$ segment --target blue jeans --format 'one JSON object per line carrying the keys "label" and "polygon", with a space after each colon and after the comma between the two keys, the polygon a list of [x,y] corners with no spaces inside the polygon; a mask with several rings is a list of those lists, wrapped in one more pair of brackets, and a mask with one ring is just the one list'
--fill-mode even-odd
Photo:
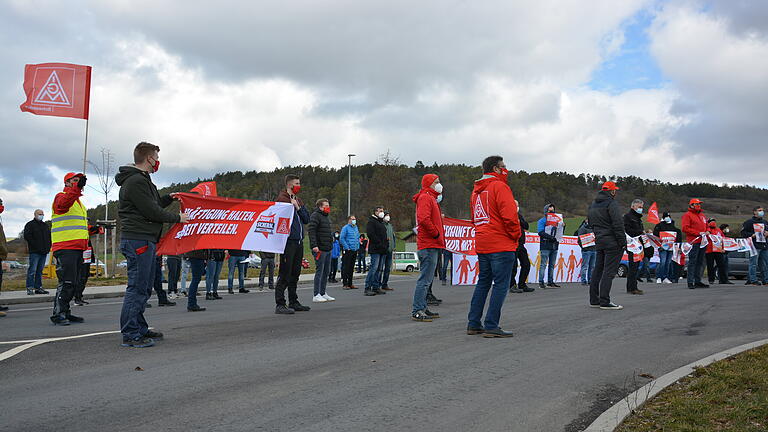
{"label": "blue jeans", "polygon": [[206,293],[209,294],[213,293],[217,293],[219,278],[223,265],[223,261],[217,261],[210,259],[212,260],[208,260],[206,268]]}
{"label": "blue jeans", "polygon": [[582,250],[582,262],[580,279],[582,283],[589,283],[595,266],[596,252],[595,250],[586,251]]}
{"label": "blue jeans", "polygon": [[231,291],[233,290],[234,274],[236,269],[238,272],[238,279],[239,289],[242,290],[244,289],[245,274],[248,264],[247,262],[242,262],[248,257],[236,256],[230,256],[228,260],[228,290]]}
{"label": "blue jeans", "polygon": [[501,310],[510,284],[512,263],[516,260],[516,251],[485,254],[478,253],[479,278],[472,297],[468,317],[468,327],[481,328],[481,321],[489,291],[491,292],[490,300],[484,323],[485,330],[493,330],[499,328]]}
{"label": "blue jeans", "polygon": [[659,249],[659,262],[656,269],[656,277],[663,280],[667,278],[671,280],[671,265],[673,253],[671,250]]}
{"label": "blue jeans", "polygon": [[705,253],[705,249],[701,249],[699,244],[692,244],[693,247],[687,257],[688,262],[687,279],[688,285],[699,283],[701,283],[701,272],[703,268]]}
{"label": "blue jeans", "polygon": [[381,260],[383,259],[385,255],[379,254],[370,253],[370,265],[367,276],[365,282],[365,290],[376,290],[380,288],[380,270],[379,265]]}
{"label": "blue jeans", "polygon": [[121,240],[120,248],[127,261],[127,270],[128,280],[120,318],[120,327],[124,340],[135,339],[143,336],[148,330],[148,325],[144,316],[145,306],[151,294],[156,270],[156,243],[142,240]]}
{"label": "blue jeans", "polygon": [[188,291],[188,303],[187,307],[190,308],[197,306],[196,294],[197,294],[199,284],[202,278],[206,265],[206,260],[202,259],[191,258],[188,260],[190,271],[192,275]]}
{"label": "blue jeans", "polygon": [[539,283],[544,283],[544,279],[545,271],[548,267],[548,273],[549,283],[554,283],[554,269],[557,259],[558,249],[552,250],[540,250],[540,265],[539,269],[538,278]]}
{"label": "blue jeans", "polygon": [[320,255],[319,259],[315,259],[316,267],[316,271],[314,277],[314,295],[325,295],[328,278],[331,266],[331,252],[320,251]]}
{"label": "blue jeans", "polygon": [[412,313],[425,310],[427,307],[427,302],[426,300],[428,287],[432,284],[438,259],[438,254],[443,250],[436,248],[420,249],[417,254],[419,260],[420,274],[415,286]]}
{"label": "blue jeans", "polygon": [[29,266],[27,271],[26,286],[27,290],[42,289],[42,273],[45,263],[46,254],[29,253]]}
{"label": "blue jeans", "polygon": [[382,255],[382,259],[380,263],[380,278],[381,284],[380,282],[381,287],[388,287],[388,282],[391,271],[391,267],[393,258],[393,252],[390,251],[386,254]]}
{"label": "blue jeans", "polygon": [[758,282],[757,272],[758,266],[761,272],[762,280],[763,284],[768,284],[768,249],[757,249],[758,254],[750,257],[748,275],[749,273],[749,282]]}

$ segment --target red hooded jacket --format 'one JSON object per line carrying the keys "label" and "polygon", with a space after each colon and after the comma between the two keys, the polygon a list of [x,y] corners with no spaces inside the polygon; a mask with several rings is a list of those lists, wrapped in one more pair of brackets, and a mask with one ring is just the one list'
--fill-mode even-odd
{"label": "red hooded jacket", "polygon": [[418,193],[413,196],[413,200],[416,204],[417,244],[418,250],[430,248],[434,248],[445,249],[445,243],[444,228],[440,209],[437,203],[437,199],[438,193],[430,187],[437,177],[435,174],[425,174],[422,179],[422,188]]}
{"label": "red hooded jacket", "polygon": [[475,226],[476,252],[484,254],[502,252],[510,252],[518,250],[518,242],[521,235],[521,230],[517,206],[511,189],[500,174],[493,173],[486,173],[482,178],[476,181],[471,198],[471,209],[472,221]]}
{"label": "red hooded jacket", "polygon": [[701,243],[700,235],[703,232],[708,232],[707,219],[702,210],[697,212],[693,209],[689,208],[688,212],[683,215],[681,221],[681,229],[686,237],[686,242],[694,244],[698,244]]}

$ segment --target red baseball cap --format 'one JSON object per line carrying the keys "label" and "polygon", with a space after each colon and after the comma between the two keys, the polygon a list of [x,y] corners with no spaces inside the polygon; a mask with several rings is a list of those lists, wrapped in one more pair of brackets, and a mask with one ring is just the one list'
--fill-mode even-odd
{"label": "red baseball cap", "polygon": [[64,177],[64,181],[65,183],[74,177],[83,175],[81,174],[74,173],[72,172],[68,172]]}
{"label": "red baseball cap", "polygon": [[698,204],[702,204],[702,201],[697,198],[693,198],[689,201],[689,205]]}
{"label": "red baseball cap", "polygon": [[605,181],[602,186],[602,190],[606,191],[619,190],[620,190],[620,188],[616,186],[615,182],[611,181]]}

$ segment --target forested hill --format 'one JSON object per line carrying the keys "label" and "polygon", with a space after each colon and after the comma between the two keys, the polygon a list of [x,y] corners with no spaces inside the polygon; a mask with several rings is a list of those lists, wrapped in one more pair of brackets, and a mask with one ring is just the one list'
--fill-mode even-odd
{"label": "forested hill", "polygon": [[[425,166],[420,162],[411,167],[384,158],[383,162],[352,167],[352,212],[362,219],[371,213],[371,207],[381,204],[389,210],[397,230],[408,230],[413,226],[415,209],[412,197],[419,189],[422,175],[428,173],[438,174],[444,186],[444,196],[441,206],[448,217],[469,218],[469,200],[474,181],[482,175],[480,167],[455,164]],[[210,178],[175,184],[161,190],[161,193],[187,191],[202,181],[217,181],[219,196],[260,200],[273,200],[282,186],[284,176],[289,173],[300,174],[302,186],[301,198],[311,208],[318,197],[329,198],[332,209],[331,217],[335,225],[343,225],[347,212],[347,168],[333,168],[310,166],[293,166],[266,172],[230,172],[218,174]],[[673,184],[630,176],[613,178],[621,188],[618,199],[622,206],[628,206],[632,199],[640,198],[648,202],[658,202],[660,212],[667,211],[680,212],[685,210],[690,197],[703,198],[708,213],[731,214],[749,214],[753,203],[768,203],[768,190],[751,186],[722,186],[706,183]],[[604,176],[581,174],[509,171],[509,183],[524,215],[530,220],[538,219],[546,203],[552,202],[568,217],[583,216],[601,183],[608,179]],[[88,211],[91,216],[103,217],[103,206]],[[116,202],[110,204],[110,215],[116,214]]]}

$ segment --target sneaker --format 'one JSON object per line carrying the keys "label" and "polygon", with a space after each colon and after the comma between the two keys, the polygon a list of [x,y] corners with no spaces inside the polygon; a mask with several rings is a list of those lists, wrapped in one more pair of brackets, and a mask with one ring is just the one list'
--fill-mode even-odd
{"label": "sneaker", "polygon": [[39,289],[35,289],[34,292],[36,294],[49,294],[49,291],[45,290],[41,288],[37,288]]}
{"label": "sneaker", "polygon": [[228,294],[233,295],[231,294],[235,294],[234,293],[233,289],[228,289]]}
{"label": "sneaker", "polygon": [[206,309],[205,307],[201,307],[198,305],[196,305],[192,307],[188,307],[187,310],[190,312],[196,312],[205,311]]}
{"label": "sneaker", "polygon": [[329,301],[319,294],[317,295],[316,295],[312,298],[312,302],[317,303],[321,303]]}
{"label": "sneaker", "polygon": [[27,295],[35,295],[34,290],[30,289],[27,289],[26,291]]}
{"label": "sneaker", "polygon": [[594,308],[600,308],[600,305],[598,304],[593,304],[591,303],[590,302],[589,307]]}
{"label": "sneaker", "polygon": [[669,278],[665,278],[663,281],[664,284],[671,284],[672,282]]}
{"label": "sneaker", "polygon": [[91,304],[90,303],[81,298],[76,298],[78,299],[74,299],[74,303],[79,306],[83,306],[89,304]]}
{"label": "sneaker", "polygon": [[467,335],[476,335],[483,334],[484,332],[484,328],[480,327],[474,327],[468,326],[466,332]]}
{"label": "sneaker", "polygon": [[527,284],[526,286],[522,288],[522,289],[524,293],[533,292],[535,291],[535,288],[528,287]]}
{"label": "sneaker", "polygon": [[433,319],[438,318],[440,318],[440,314],[436,312],[432,312],[428,309],[424,309],[424,314]]}
{"label": "sneaker", "polygon": [[291,308],[289,308],[284,305],[277,305],[275,310],[275,314],[294,314],[295,310]]}
{"label": "sneaker", "polygon": [[288,306],[296,312],[309,311],[312,309],[308,306],[304,306],[297,302]]}
{"label": "sneaker", "polygon": [[661,278],[657,278],[656,281],[657,284],[661,284],[662,283],[662,279]]}
{"label": "sneaker", "polygon": [[[240,289],[239,288],[238,293],[242,293],[245,294],[250,292],[250,290],[243,288],[244,289]],[[263,287],[262,288],[263,290]]]}
{"label": "sneaker", "polygon": [[71,324],[64,314],[57,314],[59,315],[54,315],[49,318],[54,325],[67,326]]}
{"label": "sneaker", "polygon": [[412,314],[412,320],[420,322],[432,322],[432,318],[427,315],[424,311],[418,311]]}
{"label": "sneaker", "polygon": [[145,338],[158,339],[162,339],[163,337],[163,333],[159,332],[151,331],[153,330],[148,330],[144,335]]}
{"label": "sneaker", "polygon": [[175,306],[176,304],[176,302],[168,301],[164,301],[166,302],[159,302],[158,305],[160,307],[171,306]]}
{"label": "sneaker", "polygon": [[217,292],[213,292],[212,295],[212,296],[214,300],[223,299]]}
{"label": "sneaker", "polygon": [[84,318],[73,315],[70,313],[68,313],[65,315],[67,320],[71,323],[82,323],[84,322]]}
{"label": "sneaker", "polygon": [[205,300],[216,300],[212,297],[214,296],[210,293],[206,293],[205,296]]}
{"label": "sneaker", "polygon": [[599,306],[600,309],[605,310],[619,310],[623,309],[623,306],[615,304],[616,303],[610,303],[607,305],[603,305]]}
{"label": "sneaker", "polygon": [[336,299],[332,297],[327,294],[323,294],[322,296],[325,300],[330,301],[335,301]]}
{"label": "sneaker", "polygon": [[386,292],[380,289],[374,289],[376,290],[372,290],[378,295],[385,295],[386,293]]}
{"label": "sneaker", "polygon": [[511,332],[505,331],[500,328],[496,328],[498,329],[490,330],[485,330],[483,334],[484,339],[485,338],[504,338],[513,337],[513,332]]}
{"label": "sneaker", "polygon": [[374,296],[377,294],[373,290],[367,289],[364,290],[364,295],[367,296]]}
{"label": "sneaker", "polygon": [[124,339],[121,345],[123,347],[142,348],[151,347],[155,345],[154,340],[150,338],[144,337],[140,337],[135,339],[127,339],[129,340]]}

